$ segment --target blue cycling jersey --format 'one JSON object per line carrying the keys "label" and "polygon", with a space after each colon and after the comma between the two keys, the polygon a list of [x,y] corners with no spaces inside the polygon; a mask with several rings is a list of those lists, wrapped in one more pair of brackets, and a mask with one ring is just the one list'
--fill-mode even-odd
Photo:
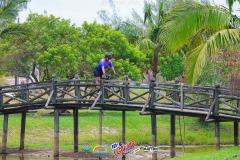
{"label": "blue cycling jersey", "polygon": [[96,67],[97,70],[102,73],[102,67],[104,66],[105,69],[108,68],[108,65],[111,69],[113,66],[113,65],[111,61],[112,60],[106,60],[104,57],[103,60],[102,58]]}

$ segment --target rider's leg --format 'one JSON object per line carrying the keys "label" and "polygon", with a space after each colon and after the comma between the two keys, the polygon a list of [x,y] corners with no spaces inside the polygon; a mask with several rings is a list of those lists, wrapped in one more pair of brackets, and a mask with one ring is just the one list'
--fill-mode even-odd
{"label": "rider's leg", "polygon": [[97,86],[95,87],[98,89],[101,87],[99,86],[102,74],[96,69],[94,69],[94,72],[95,82]]}

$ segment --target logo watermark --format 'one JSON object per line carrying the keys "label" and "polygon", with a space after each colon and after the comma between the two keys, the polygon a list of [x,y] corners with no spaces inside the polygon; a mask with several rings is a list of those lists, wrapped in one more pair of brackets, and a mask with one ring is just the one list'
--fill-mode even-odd
{"label": "logo watermark", "polygon": [[105,155],[107,154],[107,148],[105,146],[99,145],[95,146],[92,151],[89,145],[84,145],[82,149],[83,152],[87,154],[98,155],[96,156]]}
{"label": "logo watermark", "polygon": [[147,153],[152,154],[154,152],[158,152],[158,147],[150,146],[146,146],[143,148],[144,152],[149,152]]}
{"label": "logo watermark", "polygon": [[136,153],[141,149],[137,147],[136,146],[136,145],[134,141],[132,141],[127,145],[126,145],[121,142],[117,143],[113,143],[111,146],[112,151],[113,150],[116,157],[125,156],[127,154],[132,153]]}

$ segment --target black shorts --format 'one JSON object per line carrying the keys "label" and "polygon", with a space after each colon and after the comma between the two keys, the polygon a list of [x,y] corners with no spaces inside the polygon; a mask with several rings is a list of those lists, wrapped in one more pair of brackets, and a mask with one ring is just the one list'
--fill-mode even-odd
{"label": "black shorts", "polygon": [[93,72],[94,73],[94,77],[102,77],[103,73],[102,73],[97,69],[95,68]]}

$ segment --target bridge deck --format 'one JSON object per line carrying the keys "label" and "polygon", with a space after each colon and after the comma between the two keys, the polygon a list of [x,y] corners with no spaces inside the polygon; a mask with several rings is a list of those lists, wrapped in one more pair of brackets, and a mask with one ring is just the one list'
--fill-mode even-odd
{"label": "bridge deck", "polygon": [[96,85],[94,81],[76,79],[68,81],[57,81],[54,77],[53,80],[48,82],[16,85],[8,86],[4,86],[0,88],[0,114],[10,113],[11,114],[25,112],[33,110],[42,109],[64,108],[65,109],[96,109],[124,111],[140,111],[141,115],[149,114],[153,113],[158,114],[169,114],[190,116],[201,117],[205,117],[207,121],[213,120],[220,121],[240,121],[240,96],[232,94],[227,88],[199,86],[192,87],[185,84],[173,84],[154,82],[150,84],[146,83],[136,82],[126,80],[122,81],[107,81],[102,80],[100,85]]}
{"label": "bridge deck", "polygon": [[[155,82],[147,83],[135,82],[129,81],[126,77],[124,81],[107,81],[101,80],[100,84],[96,85],[94,81],[76,79],[68,81],[57,81],[54,76],[51,82],[47,82],[16,85],[0,87],[0,114],[4,114],[4,122],[2,138],[2,153],[6,153],[7,140],[8,118],[9,114],[22,113],[20,143],[20,150],[24,148],[24,140],[26,120],[26,112],[35,111],[39,109],[54,109],[54,157],[59,157],[59,109],[73,110],[74,128],[74,152],[78,152],[78,109],[100,110],[99,114],[100,132],[99,143],[102,144],[102,114],[101,110],[107,110],[122,111],[122,141],[125,142],[126,136],[125,111],[137,111],[142,115],[151,115],[152,141],[152,146],[156,147],[157,143],[156,119],[156,115],[161,114],[171,114],[171,127],[170,132],[171,136],[171,157],[175,157],[175,115],[189,116],[205,118],[205,121],[211,122],[215,122],[215,130],[216,148],[220,150],[220,121],[234,121],[234,145],[238,147],[239,143],[238,137],[239,131],[238,123],[240,120],[240,95],[230,91],[226,88],[222,88],[218,86],[213,87],[199,86],[192,87],[185,84],[171,84]],[[157,160],[157,153],[153,152],[152,158]]]}

